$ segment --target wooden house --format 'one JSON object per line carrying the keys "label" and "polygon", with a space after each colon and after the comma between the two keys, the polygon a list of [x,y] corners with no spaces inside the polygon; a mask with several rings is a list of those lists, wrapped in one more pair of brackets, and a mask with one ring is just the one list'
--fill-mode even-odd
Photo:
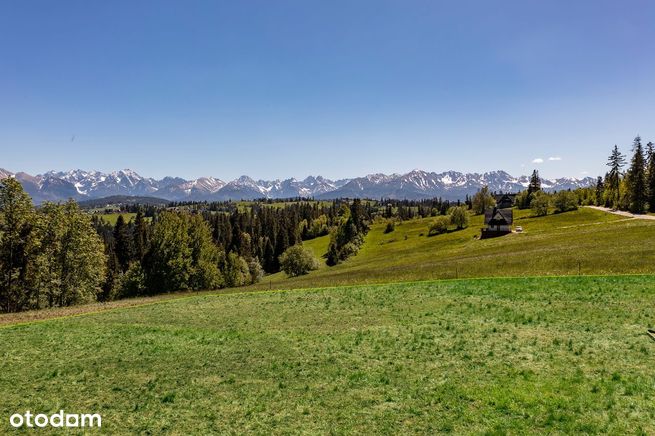
{"label": "wooden house", "polygon": [[512,232],[513,218],[513,198],[506,194],[496,197],[497,205],[489,208],[485,212],[485,217],[484,222],[485,226],[482,230],[481,235],[481,239],[506,235]]}

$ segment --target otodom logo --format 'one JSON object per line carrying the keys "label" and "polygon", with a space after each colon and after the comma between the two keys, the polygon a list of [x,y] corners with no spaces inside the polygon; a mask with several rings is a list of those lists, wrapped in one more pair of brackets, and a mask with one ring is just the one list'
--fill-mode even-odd
{"label": "otodom logo", "polygon": [[62,410],[51,415],[41,414],[32,414],[29,410],[22,414],[16,413],[11,416],[9,420],[12,427],[19,428],[24,426],[30,428],[36,427],[43,428],[47,427],[64,428],[91,427],[96,427],[100,428],[102,424],[102,418],[100,414],[72,414],[66,413]]}

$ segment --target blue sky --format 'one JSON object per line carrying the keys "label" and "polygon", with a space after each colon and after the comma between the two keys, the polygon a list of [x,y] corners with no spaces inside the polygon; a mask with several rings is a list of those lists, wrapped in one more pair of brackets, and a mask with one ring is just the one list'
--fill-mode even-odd
{"label": "blue sky", "polygon": [[635,134],[655,141],[655,1],[383,1],[143,1],[22,1],[0,2],[0,168],[33,173],[78,168],[108,171],[127,167],[147,176],[176,175],[189,178],[210,175],[229,180],[245,173],[257,178],[303,177],[311,173],[339,179],[375,172],[404,172],[412,169],[476,171],[503,169],[517,175],[538,168],[545,177],[596,175],[605,171],[604,163],[614,142],[627,152]]}

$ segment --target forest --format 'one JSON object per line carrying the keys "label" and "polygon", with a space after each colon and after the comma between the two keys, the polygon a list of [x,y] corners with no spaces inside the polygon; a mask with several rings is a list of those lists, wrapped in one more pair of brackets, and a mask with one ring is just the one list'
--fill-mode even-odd
{"label": "forest", "polygon": [[[449,202],[438,199],[415,202],[394,200],[383,201],[340,200],[318,202],[296,199],[280,202],[258,201],[239,204],[232,202],[208,203],[172,203],[164,207],[128,205],[122,211],[137,213],[129,222],[121,215],[112,226],[99,214],[89,213],[72,200],[62,204],[46,203],[37,208],[15,178],[5,178],[0,184],[0,312],[15,312],[179,291],[215,289],[248,285],[260,281],[264,275],[284,270],[291,276],[299,271],[295,266],[299,258],[290,250],[306,240],[330,234],[330,245],[321,262],[335,265],[356,254],[371,221],[377,217],[407,219],[417,216],[437,215],[451,207]],[[313,266],[319,259],[308,259]],[[299,253],[301,258],[313,253]],[[292,265],[281,265],[281,259]],[[300,266],[300,274],[308,272]]]}

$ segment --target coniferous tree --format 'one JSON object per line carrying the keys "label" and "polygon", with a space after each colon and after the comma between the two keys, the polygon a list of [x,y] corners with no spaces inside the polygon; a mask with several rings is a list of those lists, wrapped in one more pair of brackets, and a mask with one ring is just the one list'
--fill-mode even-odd
{"label": "coniferous tree", "polygon": [[607,164],[610,168],[608,175],[608,180],[609,184],[605,187],[609,189],[612,196],[612,202],[614,207],[618,207],[620,202],[620,184],[622,173],[622,169],[626,162],[623,154],[618,150],[618,146],[615,145],[610,156],[609,156]]}
{"label": "coniferous tree", "polygon": [[145,219],[140,209],[135,218],[133,232],[133,243],[134,257],[138,262],[142,262],[144,258],[148,248],[148,224]]}
{"label": "coniferous tree", "polygon": [[[532,174],[528,187],[528,195],[530,198],[535,193],[541,190],[541,180],[538,171],[535,169]],[[527,201],[531,201],[531,198],[530,199]]]}
{"label": "coniferous tree", "polygon": [[599,176],[597,179],[597,181],[595,189],[595,204],[598,206],[602,206],[604,201],[603,199],[604,191],[604,187],[603,178]]}
{"label": "coniferous tree", "polygon": [[115,254],[116,256],[122,272],[126,272],[132,259],[132,235],[129,226],[124,220],[123,215],[119,215],[116,222],[113,233],[114,239]]}
{"label": "coniferous tree", "polygon": [[106,268],[106,275],[105,280],[102,286],[102,291],[99,296],[99,300],[104,301],[111,301],[115,299],[119,296],[119,291],[121,275],[121,267],[115,252],[112,246],[105,246],[105,253],[107,261]]}
{"label": "coniferous tree", "polygon": [[655,212],[655,147],[653,143],[649,142],[647,146],[647,181],[648,207],[650,212]]}
{"label": "coniferous tree", "polygon": [[264,270],[268,273],[273,273],[278,271],[276,268],[276,264],[274,248],[272,244],[270,238],[266,237],[264,242],[263,265]]}
{"label": "coniferous tree", "polygon": [[630,211],[634,213],[642,213],[645,211],[647,199],[647,192],[646,175],[645,173],[646,167],[641,139],[638,135],[634,140],[633,149],[633,155],[629,172],[629,203]]}

